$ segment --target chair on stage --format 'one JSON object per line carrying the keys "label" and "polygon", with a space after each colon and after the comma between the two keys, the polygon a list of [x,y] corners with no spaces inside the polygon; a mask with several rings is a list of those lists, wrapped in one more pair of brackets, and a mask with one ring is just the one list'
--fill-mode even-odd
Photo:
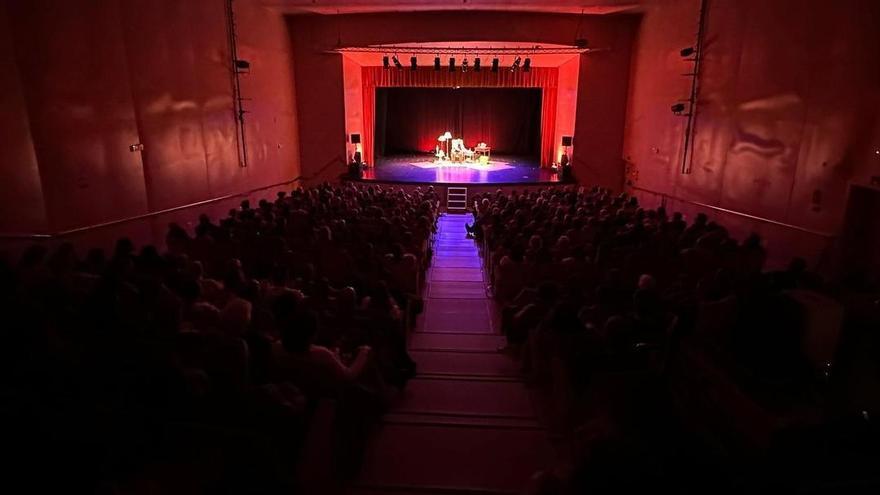
{"label": "chair on stage", "polygon": [[454,162],[460,162],[464,160],[463,145],[463,139],[452,139],[451,143],[450,160]]}
{"label": "chair on stage", "polygon": [[479,164],[484,165],[488,165],[489,161],[490,161],[491,149],[485,142],[481,142],[477,144],[474,150],[474,155],[479,163]]}
{"label": "chair on stage", "polygon": [[466,160],[472,160],[474,155],[473,151],[466,148],[464,145],[463,139],[452,139],[451,144],[452,144],[452,148],[450,152],[450,157],[451,161],[456,162],[463,162]]}

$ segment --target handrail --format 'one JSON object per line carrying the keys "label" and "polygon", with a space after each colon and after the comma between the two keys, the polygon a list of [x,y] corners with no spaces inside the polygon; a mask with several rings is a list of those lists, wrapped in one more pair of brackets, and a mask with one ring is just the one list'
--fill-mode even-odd
{"label": "handrail", "polygon": [[246,197],[265,190],[290,184],[295,182],[311,180],[321,175],[331,166],[340,162],[345,163],[341,156],[337,155],[311,176],[305,177],[301,175],[289,180],[259,187],[248,191],[230,194],[188,204],[106,222],[70,229],[53,233],[25,233],[21,234],[11,233],[0,233],[0,239],[13,240],[48,240],[125,223],[142,220],[163,215],[168,213],[240,197]]}
{"label": "handrail", "polygon": [[674,196],[661,192],[634,186],[627,186],[630,190],[642,191],[663,197],[664,200],[669,199],[705,208],[746,218],[753,220],[778,226],[814,235],[831,239],[836,238],[837,234],[810,229],[803,227],[745,213],[699,202]]}

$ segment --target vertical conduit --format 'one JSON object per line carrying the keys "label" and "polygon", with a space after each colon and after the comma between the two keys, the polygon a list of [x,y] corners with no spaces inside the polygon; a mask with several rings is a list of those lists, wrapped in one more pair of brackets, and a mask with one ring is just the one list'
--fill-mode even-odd
{"label": "vertical conduit", "polygon": [[693,139],[692,135],[694,132],[697,109],[697,103],[699,92],[699,77],[702,59],[703,59],[703,43],[705,24],[708,6],[708,0],[701,0],[699,16],[699,20],[696,44],[695,48],[694,67],[690,75],[692,79],[691,84],[691,90],[689,98],[689,108],[687,116],[687,121],[684,139],[684,144],[682,160],[680,172],[683,174],[690,174],[692,170],[693,152]]}
{"label": "vertical conduit", "polygon": [[233,0],[225,0],[227,27],[227,31],[230,59],[230,67],[232,79],[233,99],[233,107],[234,117],[236,124],[236,142],[237,144],[239,167],[248,167],[248,155],[245,131],[244,115],[246,112],[243,107],[244,98],[242,97],[241,90],[240,72],[238,67],[237,44],[237,36],[233,4]]}

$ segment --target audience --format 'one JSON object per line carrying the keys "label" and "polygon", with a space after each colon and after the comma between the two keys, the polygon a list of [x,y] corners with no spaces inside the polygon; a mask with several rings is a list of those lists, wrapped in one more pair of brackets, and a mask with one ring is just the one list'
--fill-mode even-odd
{"label": "audience", "polygon": [[[119,241],[110,257],[94,248],[81,262],[71,244],[63,244],[51,252],[44,245],[27,248],[17,265],[3,264],[3,313],[9,317],[5,364],[10,396],[17,396],[22,415],[37,423],[34,430],[54,435],[63,427],[45,422],[66,410],[64,430],[82,434],[57,456],[71,456],[70,473],[91,472],[76,466],[104,466],[93,478],[124,484],[139,475],[120,466],[124,459],[149,456],[131,465],[159,465],[168,449],[193,449],[195,438],[229,438],[228,445],[270,446],[236,473],[255,471],[279,487],[290,485],[289,473],[275,471],[265,457],[277,451],[293,456],[318,401],[330,400],[335,410],[333,441],[336,473],[350,477],[356,470],[365,436],[391,396],[415,374],[415,364],[406,351],[407,315],[417,311],[422,273],[430,261],[430,244],[438,211],[438,198],[432,187],[413,191],[349,184],[298,189],[252,207],[248,200],[217,222],[202,214],[192,235],[177,224],[169,225],[164,256],[152,245],[138,250],[126,238]],[[146,428],[167,430],[172,425],[186,433],[133,440]],[[69,452],[94,444],[100,438],[109,438],[110,452],[87,451],[75,458]],[[67,429],[77,420],[83,427]]]}
{"label": "audience", "polygon": [[[432,187],[411,192],[378,186],[324,185],[278,194],[274,201],[245,202],[217,222],[202,214],[192,235],[176,223],[169,226],[164,255],[154,246],[137,247],[122,238],[109,256],[96,248],[80,259],[72,244],[28,247],[17,264],[0,265],[2,312],[9,317],[3,359],[11,418],[33,422],[45,441],[65,443],[50,455],[67,461],[65,474],[124,485],[137,479],[143,466],[161,466],[169,451],[191,452],[210,439],[221,457],[245,464],[214,477],[215,489],[259,480],[281,490],[290,485],[289,465],[321,400],[334,406],[333,445],[336,474],[349,478],[357,472],[366,436],[392,398],[415,374],[416,364],[407,352],[406,333],[420,307],[421,278],[432,257],[431,243],[440,203]],[[649,386],[632,393],[629,376],[666,376],[683,340],[696,341],[751,393],[760,396],[784,395],[807,388],[816,375],[799,349],[801,316],[784,291],[800,288],[823,289],[823,281],[797,259],[784,271],[763,273],[766,253],[756,234],[738,243],[723,227],[699,214],[689,226],[681,214],[641,208],[635,198],[603,190],[568,187],[478,194],[466,234],[479,240],[508,342],[503,349],[519,360],[531,383],[564,391],[562,426],[579,437],[571,463],[535,476],[533,493],[580,493],[663,486],[638,443],[649,437],[653,403],[630,401],[654,396]],[[579,408],[589,394],[590,407],[604,406],[610,417],[581,426]],[[707,308],[717,308],[725,322],[707,328]],[[641,476],[631,477],[625,466],[639,466]],[[22,460],[39,454],[23,448]],[[242,460],[240,450],[255,454]],[[81,467],[101,466],[99,473]]]}
{"label": "audience", "polygon": [[[698,400],[709,400],[736,387],[729,400],[742,402],[741,408],[765,408],[769,417],[778,410],[824,411],[822,396],[828,396],[821,371],[804,353],[804,310],[785,290],[807,288],[823,292],[826,284],[799,259],[783,271],[764,273],[766,254],[759,236],[753,234],[739,243],[721,226],[699,213],[689,226],[678,212],[669,217],[664,208],[642,209],[635,198],[598,188],[555,187],[524,191],[485,193],[474,199],[474,223],[467,226],[466,234],[480,240],[495,297],[502,308],[502,328],[511,351],[520,358],[529,381],[547,391],[555,430],[574,432],[582,418],[612,410],[612,422],[627,421],[642,424],[658,413],[656,404],[632,406],[632,398],[647,396],[664,385],[689,408],[694,397],[678,397],[692,379],[704,388],[693,393],[709,395]],[[535,493],[617,493],[628,489],[673,487],[687,474],[664,467],[662,476],[639,466],[646,460],[632,457],[651,444],[643,432],[613,442],[595,442],[594,448],[612,446],[614,450],[576,461],[565,475],[550,471],[537,474],[530,489]],[[785,421],[811,420],[809,412],[797,420],[786,416]],[[696,380],[687,374],[716,373]],[[686,344],[687,360],[677,359]],[[669,448],[661,442],[649,448]]]}

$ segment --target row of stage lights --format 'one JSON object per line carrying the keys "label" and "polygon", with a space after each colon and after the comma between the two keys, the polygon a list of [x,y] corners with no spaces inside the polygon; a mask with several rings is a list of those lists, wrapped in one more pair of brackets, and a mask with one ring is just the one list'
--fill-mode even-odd
{"label": "row of stage lights", "polygon": [[[521,68],[523,72],[530,72],[531,68],[531,59],[527,57],[523,60],[520,56],[517,56],[509,68],[510,72],[515,72]],[[383,58],[383,68],[389,69],[392,63],[398,69],[404,68],[396,54],[390,57],[386,55]],[[481,72],[481,57],[475,57],[473,65],[473,72]],[[499,58],[496,57],[491,60],[491,72],[499,72]],[[453,73],[456,67],[456,61],[455,57],[450,57],[448,63],[448,70]],[[439,55],[434,58],[434,71],[441,71],[441,59]],[[418,67],[416,55],[410,58],[410,69],[414,72]],[[470,67],[466,56],[461,63],[461,72],[467,72]]]}

